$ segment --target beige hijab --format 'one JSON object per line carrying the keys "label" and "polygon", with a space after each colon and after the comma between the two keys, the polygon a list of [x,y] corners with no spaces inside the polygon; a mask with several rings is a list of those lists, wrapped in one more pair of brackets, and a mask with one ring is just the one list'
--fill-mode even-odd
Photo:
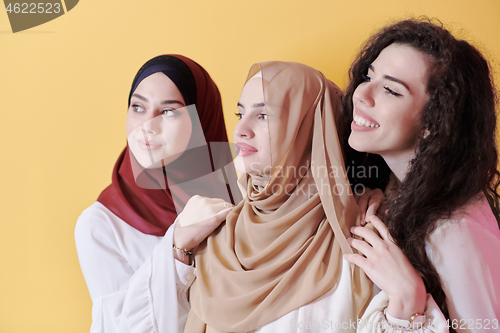
{"label": "beige hijab", "polygon": [[[252,178],[247,174],[241,175],[240,184],[245,193],[243,201],[227,216],[226,223],[220,227],[197,248],[195,260],[197,277],[190,290],[191,309],[185,331],[189,333],[208,332],[247,332],[257,329],[278,319],[284,315],[317,299],[337,285],[341,275],[343,253],[353,253],[346,240],[350,233],[348,229],[359,221],[359,210],[351,194],[334,121],[334,112],[338,112],[341,90],[320,72],[302,64],[287,62],[266,62],[252,65],[247,81],[261,70],[268,121],[273,170],[270,177]],[[353,321],[365,307],[371,294],[372,284],[357,267],[351,266],[353,293],[357,309],[353,311]]]}

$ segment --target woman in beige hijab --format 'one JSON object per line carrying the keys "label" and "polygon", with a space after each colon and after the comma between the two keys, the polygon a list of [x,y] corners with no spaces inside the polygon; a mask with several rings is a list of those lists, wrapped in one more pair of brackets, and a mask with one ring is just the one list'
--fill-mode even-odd
{"label": "woman in beige hijab", "polygon": [[[350,227],[359,223],[359,210],[353,197],[346,174],[334,120],[341,94],[340,89],[316,70],[302,64],[285,62],[266,62],[252,66],[238,105],[240,120],[234,131],[234,138],[237,148],[236,166],[242,174],[239,181],[244,200],[232,209],[222,200],[193,197],[178,218],[173,237],[173,255],[179,260],[189,264],[192,250],[196,268],[179,275],[177,288],[180,305],[188,299],[191,307],[184,332],[297,332],[302,331],[355,332],[357,316],[363,311],[371,297],[372,285],[361,271],[344,260],[342,255],[352,251],[346,240]],[[195,272],[196,278],[192,284],[186,276]]]}

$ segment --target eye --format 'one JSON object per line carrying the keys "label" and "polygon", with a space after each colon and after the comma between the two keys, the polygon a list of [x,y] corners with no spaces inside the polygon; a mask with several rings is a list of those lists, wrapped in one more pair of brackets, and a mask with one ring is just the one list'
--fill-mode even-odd
{"label": "eye", "polygon": [[263,113],[261,113],[260,115],[259,113],[258,119],[267,120],[267,114]]}
{"label": "eye", "polygon": [[386,86],[384,88],[386,91],[386,93],[397,97],[402,96],[402,95],[398,93]]}
{"label": "eye", "polygon": [[136,112],[141,113],[145,111],[144,108],[143,109],[140,105],[134,104],[130,107],[134,110],[132,111]]}
{"label": "eye", "polygon": [[240,113],[240,112],[234,114],[238,117],[239,121],[240,120],[243,118],[244,114]]}
{"label": "eye", "polygon": [[361,74],[362,78],[364,82],[369,82],[373,79],[371,77],[366,74]]}
{"label": "eye", "polygon": [[161,111],[161,114],[168,117],[173,117],[178,115],[180,113],[174,109],[165,109]]}

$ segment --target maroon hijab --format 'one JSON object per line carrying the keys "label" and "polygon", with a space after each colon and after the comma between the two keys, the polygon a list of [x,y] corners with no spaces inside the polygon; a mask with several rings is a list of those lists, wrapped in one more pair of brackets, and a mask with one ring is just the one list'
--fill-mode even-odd
{"label": "maroon hijab", "polygon": [[[120,155],[115,165],[112,176],[112,183],[100,194],[98,201],[131,226],[146,234],[163,236],[177,216],[177,212],[183,208],[189,198],[195,194],[212,197],[223,197],[222,192],[220,196],[213,188],[220,188],[214,182],[217,177],[207,177],[204,186],[183,186],[182,190],[176,186],[207,175],[226,165],[224,176],[226,183],[235,183],[236,175],[231,163],[231,156],[227,145],[214,145],[213,142],[228,142],[227,137],[220,94],[216,85],[207,72],[199,65],[190,59],[180,55],[163,55],[154,58],[145,63],[136,75],[130,93],[129,98],[143,79],[157,72],[161,72],[168,76],[178,87],[187,105],[195,103],[196,111],[191,117],[194,123],[199,121],[207,144],[183,152],[179,158],[163,168],[151,169],[144,169],[137,162],[127,146]],[[224,192],[229,192],[229,197],[233,200],[229,185],[224,186]],[[219,148],[214,152],[214,146]]]}

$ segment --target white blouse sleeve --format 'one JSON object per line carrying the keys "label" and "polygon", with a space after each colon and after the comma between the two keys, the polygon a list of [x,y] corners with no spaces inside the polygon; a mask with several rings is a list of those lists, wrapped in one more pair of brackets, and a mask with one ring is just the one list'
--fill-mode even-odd
{"label": "white blouse sleeve", "polygon": [[459,332],[491,332],[500,331],[500,258],[500,232],[497,224],[488,206],[477,205],[476,209],[458,221],[447,222],[438,227],[431,235],[426,249],[429,257],[441,278],[443,289],[446,295],[450,318],[450,324]]}
{"label": "white blouse sleeve", "polygon": [[[486,200],[483,198],[464,208],[460,214],[456,214],[449,220],[440,221],[426,243],[426,252],[441,279],[442,286],[446,296],[450,319],[446,321],[439,308],[430,295],[428,295],[425,312],[427,324],[416,332],[448,332],[450,327],[461,333],[495,332],[500,331],[500,261],[498,257],[500,253],[500,230]],[[384,314],[384,310],[388,305],[388,297],[386,293],[380,292],[372,300],[364,314],[358,327],[358,332],[404,332],[409,330],[399,329],[396,325],[405,326],[405,321],[401,321]]]}
{"label": "white blouse sleeve", "polygon": [[75,240],[81,268],[93,302],[91,333],[162,332],[171,333],[179,333],[179,327],[183,327],[189,311],[189,305],[187,301],[187,292],[195,276],[194,267],[185,265],[174,259],[172,251],[173,224],[169,229],[164,237],[153,247],[152,254],[139,267],[133,267],[128,260],[123,257],[117,235],[106,219],[91,210],[83,213],[78,220],[75,230]]}
{"label": "white blouse sleeve", "polygon": [[430,294],[427,295],[425,313],[425,321],[422,323],[414,323],[413,328],[409,328],[410,324],[408,320],[403,320],[391,317],[384,312],[390,302],[388,296],[384,291],[380,291],[371,301],[362,318],[358,320],[357,329],[357,333],[401,333],[405,332],[440,333],[445,333],[449,331],[447,325],[446,319]]}
{"label": "white blouse sleeve", "polygon": [[172,249],[172,244],[174,225],[171,225],[161,243],[157,245],[151,256],[131,278],[123,308],[130,332],[182,332],[190,307],[187,299],[189,287],[195,279],[194,267],[188,266],[174,259]]}

